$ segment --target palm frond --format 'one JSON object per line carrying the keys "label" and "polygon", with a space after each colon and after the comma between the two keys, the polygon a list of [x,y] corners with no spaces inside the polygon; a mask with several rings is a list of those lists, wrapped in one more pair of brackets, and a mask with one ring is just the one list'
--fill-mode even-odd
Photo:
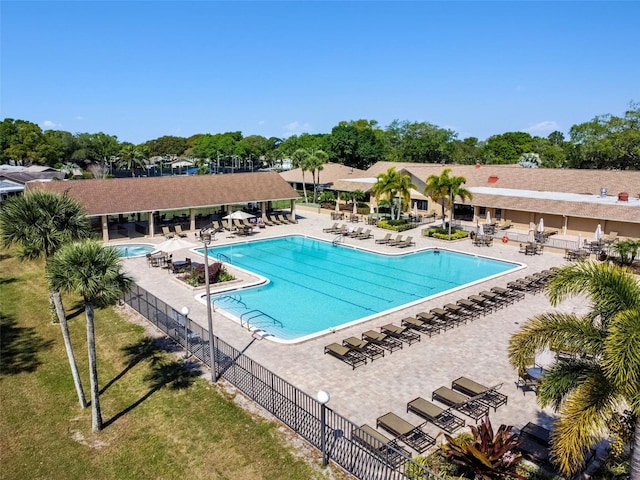
{"label": "palm frond", "polygon": [[609,332],[604,345],[603,367],[607,375],[627,397],[629,404],[633,403],[633,398],[637,398],[640,393],[640,309],[622,311],[615,315],[610,323]]}
{"label": "palm frond", "polygon": [[525,367],[540,353],[546,349],[556,350],[562,347],[574,349],[583,352],[599,352],[602,348],[604,336],[602,330],[592,323],[588,317],[581,317],[573,314],[557,313],[546,313],[535,316],[524,323],[518,332],[513,335],[509,341],[508,352],[510,363],[519,370]]}
{"label": "palm frond", "polygon": [[618,404],[618,400],[612,393],[611,389],[605,388],[600,384],[596,376],[585,380],[568,396],[561,409],[559,418],[554,425],[551,437],[552,453],[551,458],[559,467],[563,474],[570,476],[580,471],[584,464],[585,454],[607,431],[606,421]]}
{"label": "palm frond", "polygon": [[605,322],[618,311],[623,310],[640,308],[640,285],[629,270],[607,263],[579,262],[559,269],[557,273],[550,281],[547,286],[547,293],[552,305],[557,305],[569,296],[584,294],[590,296],[593,311],[602,316]]}
{"label": "palm frond", "polygon": [[591,360],[581,359],[572,359],[567,361],[558,361],[546,370],[540,381],[537,391],[537,399],[539,404],[544,408],[550,406],[556,411],[560,409],[562,404],[569,395],[587,378],[596,378],[603,382],[603,387],[608,383],[599,365]]}

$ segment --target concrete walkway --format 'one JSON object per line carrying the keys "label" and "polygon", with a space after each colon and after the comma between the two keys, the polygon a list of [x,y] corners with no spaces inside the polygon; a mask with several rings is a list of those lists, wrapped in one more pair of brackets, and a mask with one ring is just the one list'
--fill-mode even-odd
{"label": "concrete walkway", "polygon": [[[266,340],[255,340],[248,331],[235,322],[214,311],[214,333],[258,362],[312,396],[322,389],[331,393],[329,407],[358,424],[374,425],[377,417],[392,411],[413,423],[423,423],[420,418],[406,411],[406,403],[419,396],[430,400],[432,391],[441,386],[451,386],[451,381],[461,376],[466,376],[486,385],[501,385],[500,392],[509,396],[508,404],[489,414],[495,426],[504,423],[520,427],[530,421],[549,426],[553,413],[537,407],[535,393],[515,390],[516,372],[508,363],[506,352],[509,338],[527,318],[553,309],[544,295],[527,294],[525,299],[487,316],[432,337],[421,335],[421,341],[355,369],[331,356],[323,354],[324,345],[351,336],[360,337],[361,332],[391,322],[399,324],[402,318],[452,302],[495,286],[506,286],[507,282],[564,263],[562,252],[544,251],[544,255],[526,256],[518,252],[518,245],[496,241],[492,247],[474,247],[469,239],[452,243],[421,237],[422,228],[403,233],[413,235],[417,245],[403,250],[408,251],[435,246],[525,263],[526,269],[449,294],[365,323],[296,345],[282,345]],[[148,267],[144,258],[125,259],[124,266],[138,284],[178,310],[187,305],[191,310],[190,318],[206,327],[206,307],[194,299],[197,292],[175,280],[166,270]],[[336,235],[323,233],[322,229],[333,225],[328,211],[298,209],[298,225],[273,226],[258,230],[253,239],[260,239],[287,234],[301,233],[331,241]],[[373,239],[361,241],[347,238],[348,243],[384,252],[399,253],[397,248],[376,244]],[[579,299],[564,302],[557,310],[577,311],[583,308]],[[219,232],[215,245],[247,240]],[[196,261],[202,261],[187,250],[173,252],[174,261],[189,256]],[[372,229],[375,238],[382,238],[388,231],[374,227],[364,226]],[[192,232],[188,238],[195,247],[200,247]],[[145,239],[150,243],[160,243],[165,238]],[[439,430],[430,424],[427,429],[436,435]],[[474,421],[460,414],[469,423]]]}

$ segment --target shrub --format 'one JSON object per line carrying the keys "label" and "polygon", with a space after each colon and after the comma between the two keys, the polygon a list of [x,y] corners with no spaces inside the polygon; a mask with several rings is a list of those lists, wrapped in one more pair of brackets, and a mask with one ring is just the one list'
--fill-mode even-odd
{"label": "shrub", "polygon": [[[423,229],[423,235],[434,238],[445,240],[449,240],[449,236],[448,229],[438,227],[436,228]],[[469,232],[463,231],[465,230],[452,229],[451,236],[451,240],[457,240],[469,237]]]}
{"label": "shrub", "polygon": [[411,229],[415,227],[415,225],[408,222],[404,220],[380,220],[377,225],[377,226],[381,228],[395,231],[400,232]]}
{"label": "shrub", "polygon": [[[209,283],[213,284],[235,279],[223,266],[219,261],[209,265]],[[205,269],[204,265],[198,265],[192,268],[189,272],[182,277],[182,280],[189,285],[195,287],[205,284]]]}

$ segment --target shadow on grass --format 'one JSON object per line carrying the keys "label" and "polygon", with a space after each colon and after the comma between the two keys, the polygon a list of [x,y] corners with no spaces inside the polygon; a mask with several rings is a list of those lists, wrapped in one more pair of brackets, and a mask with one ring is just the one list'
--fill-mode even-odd
{"label": "shadow on grass", "polygon": [[129,360],[127,364],[123,370],[106,384],[100,391],[100,394],[102,394],[117,381],[125,375],[130,370],[143,360],[149,360],[152,365],[155,365],[159,360],[159,354],[164,348],[154,339],[150,337],[146,337],[133,344],[126,346],[121,349],[125,355]]}
{"label": "shadow on grass", "polygon": [[196,376],[200,375],[200,367],[196,362],[160,360],[151,365],[151,371],[144,377],[150,386],[149,391],[139,399],[104,423],[104,428],[106,428],[114,423],[120,418],[128,413],[140,405],[149,398],[157,391],[164,387],[167,387],[172,390],[178,390],[190,387]]}
{"label": "shadow on grass", "polygon": [[67,320],[70,320],[75,318],[79,316],[85,312],[85,308],[84,303],[80,302],[75,302],[73,306],[71,307],[70,311],[66,312],[66,316]]}
{"label": "shadow on grass", "polygon": [[0,315],[0,335],[2,346],[2,352],[0,372],[0,376],[15,375],[21,373],[35,371],[42,362],[39,358],[39,353],[52,347],[53,341],[49,340],[45,340],[37,334],[35,329],[31,327],[24,327],[18,326],[16,321],[8,316],[4,315]]}

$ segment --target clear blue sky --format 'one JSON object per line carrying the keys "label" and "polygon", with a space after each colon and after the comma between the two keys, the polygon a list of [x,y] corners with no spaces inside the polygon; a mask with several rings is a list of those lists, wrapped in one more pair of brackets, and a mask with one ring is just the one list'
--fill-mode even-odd
{"label": "clear blue sky", "polygon": [[426,122],[454,130],[461,139],[472,135],[481,139],[511,130],[545,136],[555,129],[567,133],[571,126],[602,114],[623,115],[630,101],[640,101],[640,2],[415,1],[410,2],[162,1],[47,1],[41,2],[1,0],[0,118],[26,119],[46,129],[115,134],[119,140],[139,143],[165,135],[190,136],[197,133],[219,133],[229,131],[280,137],[303,133],[327,133],[342,120],[374,119],[384,128],[394,119]]}

